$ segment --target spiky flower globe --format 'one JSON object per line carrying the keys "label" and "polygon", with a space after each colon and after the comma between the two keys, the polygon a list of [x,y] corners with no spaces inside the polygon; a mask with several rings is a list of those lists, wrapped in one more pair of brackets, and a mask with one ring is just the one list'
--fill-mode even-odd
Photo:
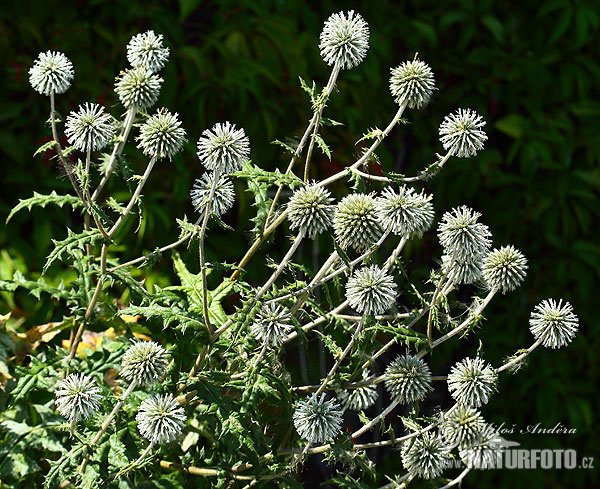
{"label": "spiky flower globe", "polygon": [[325,21],[324,28],[320,36],[320,53],[324,61],[331,66],[338,62],[341,69],[348,69],[360,64],[365,57],[369,48],[369,28],[367,23],[360,14],[351,10],[346,13],[342,12],[334,13]]}
{"label": "spiky flower globe", "polygon": [[390,395],[393,399],[398,400],[403,404],[409,404],[415,401],[419,401],[423,400],[427,393],[433,390],[431,383],[431,372],[429,366],[421,359],[407,354],[405,355],[400,355],[393,361],[387,367],[384,374],[385,380],[385,385]]}
{"label": "spiky flower globe", "polygon": [[97,151],[109,144],[114,137],[116,130],[112,116],[106,112],[103,106],[93,103],[87,103],[79,106],[78,112],[71,112],[67,118],[65,128],[65,133],[70,144],[80,151]]}
{"label": "spiky flower globe", "polygon": [[390,309],[394,305],[397,294],[397,288],[392,276],[376,265],[372,265],[355,271],[351,278],[348,281],[346,287],[346,296],[351,306],[359,313],[369,315],[375,315],[382,314]]}
{"label": "spiky flower globe", "polygon": [[333,224],[335,233],[336,240],[343,249],[351,248],[357,251],[365,251],[379,239],[383,232],[379,222],[376,206],[375,198],[370,194],[361,194],[357,193],[345,196],[338,204],[335,211]]}
{"label": "spiky flower globe", "polygon": [[495,249],[487,254],[484,260],[483,271],[484,278],[489,288],[494,289],[501,290],[503,294],[509,291],[515,290],[524,280],[528,267],[526,257],[518,250],[511,245]]}
{"label": "spiky flower globe", "polygon": [[61,381],[55,393],[56,398],[55,403],[60,414],[71,422],[88,419],[100,406],[101,397],[100,394],[100,389],[92,378],[82,373],[80,374],[71,374]]}
{"label": "spiky flower globe", "polygon": [[490,469],[502,467],[502,452],[507,446],[503,438],[492,425],[486,424],[474,441],[470,443],[466,443],[461,446],[459,450],[459,454],[460,458],[467,467],[473,469]]}
{"label": "spiky flower globe", "polygon": [[120,375],[124,378],[131,382],[135,381],[137,385],[144,386],[151,385],[160,379],[166,372],[168,365],[168,356],[166,351],[160,344],[150,341],[138,341],[130,346],[122,358],[122,369]]}
{"label": "spiky flower globe", "polygon": [[449,445],[456,446],[467,444],[472,444],[480,435],[486,426],[486,424],[480,412],[469,406],[459,405],[444,420],[441,426],[441,432]]}
{"label": "spiky flower globe", "polygon": [[133,36],[127,46],[127,59],[133,67],[145,67],[154,73],[160,71],[165,65],[169,56],[169,48],[163,46],[163,34],[156,35],[152,29],[146,32],[138,34]]}
{"label": "spiky flower globe", "polygon": [[482,258],[487,252],[491,246],[491,242],[490,238],[491,234],[488,227],[477,220],[482,215],[466,206],[462,206],[445,213],[438,227],[438,237],[444,249],[444,253],[458,261],[463,262],[470,262],[477,258]]}
{"label": "spiky flower globe", "polygon": [[483,256],[475,256],[472,260],[463,261],[457,260],[448,255],[444,254],[442,257],[442,269],[446,276],[455,284],[470,284],[481,281],[483,277]]}
{"label": "spiky flower globe", "polygon": [[314,395],[307,399],[299,401],[296,409],[293,414],[293,420],[296,430],[301,437],[312,443],[321,443],[338,435],[340,431],[342,422],[342,411],[338,401],[334,398],[327,400],[324,393],[317,396]]}
{"label": "spiky flower globe", "polygon": [[115,79],[115,91],[119,98],[122,105],[126,108],[135,108],[141,110],[146,110],[155,104],[158,98],[163,80],[143,65],[138,67],[121,71],[120,75]]}
{"label": "spiky flower globe", "polygon": [[557,302],[552,299],[546,299],[536,306],[529,319],[530,330],[536,339],[542,341],[542,345],[549,348],[555,349],[565,346],[571,342],[575,336],[578,329],[579,321],[577,315],[573,314],[573,309],[570,303],[565,301],[564,306],[562,299]]}
{"label": "spiky flower globe", "polygon": [[407,441],[402,446],[401,459],[404,467],[412,478],[416,477],[424,479],[432,479],[440,476],[450,461],[450,448],[446,446],[445,441],[442,437],[429,432],[426,432],[421,435]]}
{"label": "spiky flower globe", "polygon": [[143,153],[150,157],[160,159],[166,158],[170,159],[181,150],[186,140],[186,131],[182,128],[177,113],[173,114],[164,108],[160,108],[156,113],[147,119],[145,123],[141,126],[140,134],[137,138],[138,144],[138,148],[142,149]]}
{"label": "spiky flower globe", "polygon": [[452,367],[447,380],[448,384],[448,388],[453,398],[460,404],[477,408],[487,403],[490,397],[496,389],[497,379],[497,375],[492,366],[479,357],[474,358],[466,358]]}
{"label": "spiky flower globe", "polygon": [[138,424],[138,429],[141,435],[153,444],[161,444],[168,443],[176,439],[180,434],[186,422],[186,416],[184,410],[171,394],[159,394],[151,396],[142,402],[136,417]]}
{"label": "spiky flower globe", "polygon": [[237,129],[235,125],[227,121],[224,123],[217,123],[210,129],[204,130],[198,141],[197,146],[198,150],[197,154],[203,165],[209,170],[214,171],[218,169],[221,174],[228,174],[234,172],[240,169],[243,161],[248,159],[250,154],[249,138],[246,136],[243,128]]}
{"label": "spiky flower globe", "polygon": [[422,233],[430,227],[433,220],[433,206],[431,203],[432,196],[415,193],[414,189],[405,186],[401,186],[397,194],[391,187],[386,187],[376,199],[376,206],[381,225],[381,227],[395,234],[408,237],[414,234]]}
{"label": "spiky flower globe", "polygon": [[482,129],[486,123],[481,116],[471,109],[459,109],[455,112],[445,117],[439,128],[440,140],[446,150],[452,152],[452,156],[463,157],[468,157],[475,156],[477,152],[483,149],[487,136]]}
{"label": "spiky flower globe", "polygon": [[227,212],[233,205],[235,201],[235,193],[233,184],[227,175],[220,175],[216,184],[214,194],[212,199],[209,204],[209,198],[214,179],[214,172],[206,172],[200,179],[196,179],[190,194],[193,204],[197,212],[203,215],[206,206],[210,204],[209,212],[214,215],[220,216]]}
{"label": "spiky flower globe", "polygon": [[391,69],[390,86],[391,93],[397,104],[407,103],[407,107],[413,109],[419,109],[428,103],[434,90],[436,89],[434,76],[430,67],[425,63],[417,59],[413,61],[407,61],[395,68]]}
{"label": "spiky flower globe", "polygon": [[297,189],[292,196],[288,204],[288,217],[291,229],[298,229],[304,232],[306,236],[312,239],[330,227],[332,223],[335,207],[330,203],[334,200],[330,197],[330,192],[322,187],[313,184]]}
{"label": "spiky flower globe", "polygon": [[63,94],[70,86],[74,75],[73,64],[62,52],[49,51],[40,53],[32,66],[29,70],[29,81],[34,90],[43,95],[49,96],[53,93],[58,94]]}
{"label": "spiky flower globe", "polygon": [[268,344],[275,347],[281,346],[283,342],[289,335],[294,328],[290,323],[291,315],[286,307],[278,305],[273,302],[268,302],[262,306],[251,327],[251,333],[259,342]]}
{"label": "spiky flower globe", "polygon": [[[335,393],[338,399],[341,403],[344,410],[362,411],[372,406],[376,401],[378,397],[377,389],[375,385],[365,385],[356,388],[348,389],[336,389]],[[367,370],[363,370],[362,377],[362,381],[369,379],[369,373]]]}

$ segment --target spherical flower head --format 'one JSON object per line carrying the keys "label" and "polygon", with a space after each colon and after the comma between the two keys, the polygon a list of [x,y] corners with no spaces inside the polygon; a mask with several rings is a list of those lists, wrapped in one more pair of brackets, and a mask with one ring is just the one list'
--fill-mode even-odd
{"label": "spherical flower head", "polygon": [[390,86],[391,93],[398,105],[406,102],[408,108],[419,109],[428,103],[434,90],[436,89],[434,76],[430,67],[425,63],[417,59],[413,61],[407,61],[395,68],[391,69]]}
{"label": "spherical flower head", "polygon": [[145,66],[138,67],[121,71],[120,75],[115,79],[115,91],[124,107],[128,109],[135,108],[141,110],[146,110],[155,104],[158,98],[163,80],[158,75],[154,74]]}
{"label": "spherical flower head", "polygon": [[433,219],[433,207],[431,203],[431,196],[415,193],[413,189],[402,185],[397,194],[391,187],[386,187],[376,199],[376,205],[377,211],[380,221],[381,227],[395,234],[408,237],[414,234],[418,234],[423,232],[429,228]]}
{"label": "spherical flower head", "polygon": [[143,386],[151,385],[160,379],[166,372],[168,365],[168,356],[166,351],[160,344],[150,341],[138,341],[130,346],[122,358],[122,368],[120,376],[130,381],[136,381],[138,385]]}
{"label": "spherical flower head", "polygon": [[74,422],[87,419],[100,407],[101,396],[100,395],[100,389],[92,378],[82,374],[71,374],[61,381],[55,393],[56,400],[55,401],[59,413],[70,421]]}
{"label": "spherical flower head", "polygon": [[459,405],[444,419],[440,430],[446,441],[450,446],[455,446],[474,443],[486,426],[486,424],[480,412],[468,406]]}
{"label": "spherical flower head", "polygon": [[451,151],[453,156],[462,157],[468,157],[475,156],[477,152],[483,149],[487,136],[482,129],[486,123],[480,115],[470,109],[458,109],[458,111],[445,117],[439,128],[440,140],[446,150]]}
{"label": "spherical flower head", "polygon": [[141,148],[144,154],[150,157],[159,159],[166,158],[171,160],[173,156],[181,150],[186,140],[186,131],[181,126],[177,113],[173,114],[163,107],[153,115],[147,119],[145,123],[141,126],[140,134],[137,138],[138,144],[138,148]]}
{"label": "spherical flower head", "polygon": [[[357,388],[347,389],[336,389],[335,393],[338,399],[341,403],[344,410],[362,411],[372,406],[376,401],[378,397],[377,389],[375,385],[365,385]],[[363,370],[362,377],[363,382],[369,378],[369,374],[367,370]]]}
{"label": "spherical flower head", "polygon": [[320,187],[315,184],[311,184],[296,190],[290,199],[288,206],[288,215],[291,229],[298,229],[305,233],[309,238],[313,239],[332,225],[333,216],[335,208],[331,203],[333,200],[330,196],[330,192],[322,187]]}
{"label": "spherical flower head", "polygon": [[73,66],[70,60],[61,52],[48,51],[39,54],[33,65],[29,70],[29,81],[34,90],[43,95],[49,96],[53,93],[58,94],[62,94],[70,87],[74,74]]}
{"label": "spherical flower head", "polygon": [[221,173],[228,174],[234,172],[240,169],[243,161],[248,159],[250,154],[249,138],[246,136],[243,128],[237,129],[235,125],[228,122],[222,123],[217,123],[210,129],[204,130],[198,141],[197,146],[198,150],[197,154],[204,166],[209,170],[214,171],[218,168]]}
{"label": "spherical flower head", "polygon": [[387,311],[394,305],[397,294],[397,288],[392,276],[376,265],[373,265],[356,270],[348,281],[346,287],[346,296],[351,306],[361,314],[372,315],[382,314]]}
{"label": "spherical flower head", "polygon": [[324,393],[317,396],[313,395],[309,399],[305,400],[299,401],[296,409],[293,414],[294,425],[299,435],[311,443],[321,443],[338,435],[341,428],[343,413],[339,404],[335,398],[327,400]]}
{"label": "spherical flower head", "polygon": [[484,264],[482,256],[475,256],[473,259],[465,261],[456,260],[451,256],[445,254],[442,257],[442,269],[445,275],[455,284],[471,284],[482,280],[483,276],[483,268]]}
{"label": "spherical flower head", "polygon": [[459,455],[464,464],[469,468],[476,469],[489,469],[501,467],[502,459],[502,452],[506,447],[503,439],[492,425],[486,424],[475,439],[470,443],[466,443],[462,444],[459,450]]}
{"label": "spherical flower head", "polygon": [[454,260],[463,263],[467,263],[482,259],[491,246],[491,242],[490,238],[491,234],[488,227],[478,221],[481,214],[472,210],[466,206],[462,206],[445,213],[438,227],[438,237],[444,249],[444,253]]}
{"label": "spherical flower head", "polygon": [[509,291],[515,290],[524,280],[528,267],[526,257],[518,250],[511,245],[492,250],[486,255],[483,265],[483,273],[485,281],[490,289],[494,289],[501,290],[503,294]]}
{"label": "spherical flower head", "polygon": [[450,449],[445,443],[443,438],[430,432],[426,432],[421,435],[407,441],[403,443],[401,457],[403,466],[407,470],[411,477],[417,477],[425,479],[432,479],[440,476],[451,460],[449,456]]}
{"label": "spherical flower head", "polygon": [[368,25],[361,15],[351,10],[346,13],[342,12],[332,14],[326,21],[320,36],[320,53],[325,62],[331,66],[338,63],[341,69],[348,69],[360,64],[365,57],[369,47],[369,30]]}
{"label": "spherical flower head", "polygon": [[453,398],[460,404],[470,406],[477,408],[487,403],[490,397],[496,389],[497,375],[492,366],[479,357],[474,358],[466,358],[452,367],[450,374],[448,376],[448,388]]}
{"label": "spherical flower head", "polygon": [[233,184],[227,175],[219,175],[212,200],[209,203],[209,199],[214,179],[214,172],[206,172],[200,179],[196,179],[190,194],[193,204],[197,212],[203,215],[206,206],[210,204],[210,213],[217,216],[220,216],[227,212],[233,205],[235,201],[235,193]]}
{"label": "spherical flower head", "polygon": [[393,361],[389,364],[384,373],[385,381],[385,385],[390,395],[394,399],[399,399],[402,404],[409,404],[415,401],[419,401],[423,400],[427,393],[433,390],[432,385],[430,367],[421,359],[407,354],[405,355],[400,355]]}
{"label": "spherical flower head", "polygon": [[344,249],[352,248],[357,251],[365,251],[379,239],[383,232],[380,226],[377,212],[375,198],[370,194],[349,194],[341,200],[336,207],[333,224],[336,238],[340,246]]}
{"label": "spherical flower head", "polygon": [[154,444],[161,444],[168,443],[176,439],[180,434],[186,422],[186,416],[183,409],[171,394],[160,394],[151,396],[140,404],[139,410],[136,416],[139,431],[142,436]]}
{"label": "spherical flower head", "polygon": [[262,306],[251,327],[251,333],[259,342],[269,344],[270,346],[277,347],[281,346],[283,342],[289,335],[294,328],[290,323],[291,315],[286,307],[278,305],[273,302],[268,302]]}
{"label": "spherical flower head", "polygon": [[557,302],[552,299],[547,299],[537,305],[531,315],[529,323],[531,332],[537,340],[542,340],[542,345],[548,348],[557,349],[570,343],[573,339],[578,329],[579,320],[577,316],[573,313],[573,309],[570,303],[565,301],[564,306],[562,299]]}
{"label": "spherical flower head", "polygon": [[152,29],[146,32],[138,34],[133,36],[127,46],[127,59],[133,67],[145,67],[154,73],[160,71],[165,65],[169,56],[169,48],[163,46],[163,38],[162,34],[156,35]]}
{"label": "spherical flower head", "polygon": [[87,103],[79,106],[78,112],[71,112],[67,118],[65,128],[65,133],[70,144],[79,150],[84,152],[91,151],[97,151],[105,147],[111,142],[115,135],[116,130],[112,116],[106,112],[103,106],[93,103]]}

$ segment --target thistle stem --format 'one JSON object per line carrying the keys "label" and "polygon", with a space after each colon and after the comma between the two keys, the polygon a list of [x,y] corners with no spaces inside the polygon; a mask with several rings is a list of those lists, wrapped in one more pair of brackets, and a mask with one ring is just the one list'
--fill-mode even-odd
{"label": "thistle stem", "polygon": [[542,339],[539,339],[529,347],[526,351],[515,357],[515,358],[496,369],[496,373],[499,373],[511,368],[519,363],[538,347],[542,344]]}

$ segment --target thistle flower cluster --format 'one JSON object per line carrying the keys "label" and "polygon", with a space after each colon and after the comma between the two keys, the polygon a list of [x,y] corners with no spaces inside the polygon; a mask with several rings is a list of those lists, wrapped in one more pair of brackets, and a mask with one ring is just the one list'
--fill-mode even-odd
{"label": "thistle flower cluster", "polygon": [[381,226],[384,229],[388,230],[392,233],[402,236],[409,237],[413,235],[420,235],[429,229],[433,222],[434,214],[432,200],[432,196],[421,193],[416,193],[412,187],[401,186],[397,194],[391,187],[386,187],[376,199],[376,207]]}
{"label": "thistle flower cluster", "polygon": [[33,65],[29,70],[29,82],[34,89],[41,94],[48,96],[52,94],[62,94],[70,87],[74,74],[73,66],[70,60],[61,52],[48,51],[39,54]]}
{"label": "thistle flower cluster", "polygon": [[578,329],[579,321],[577,316],[573,313],[573,309],[570,303],[565,301],[564,306],[562,300],[556,301],[552,299],[547,299],[538,304],[532,313],[529,322],[531,332],[537,340],[541,340],[543,346],[554,349],[560,348],[570,343],[573,339]]}
{"label": "thistle flower cluster", "polygon": [[486,124],[482,117],[474,111],[470,109],[458,109],[456,113],[451,114],[445,117],[439,128],[440,141],[445,149],[450,152],[455,156],[466,158],[473,156],[484,147],[487,136],[482,129]]}
{"label": "thistle flower cluster", "polygon": [[69,142],[77,149],[84,152],[89,151],[97,151],[103,148],[111,142],[115,135],[116,130],[112,116],[106,113],[103,106],[92,103],[86,103],[80,106],[78,112],[71,112],[66,121],[65,133]]}
{"label": "thistle flower cluster", "polygon": [[402,446],[401,458],[403,466],[408,472],[411,477],[417,477],[425,479],[432,479],[440,476],[451,460],[449,456],[450,451],[442,437],[429,432],[426,432],[421,435],[405,442]]}
{"label": "thistle flower cluster", "polygon": [[458,405],[444,420],[440,430],[447,443],[452,446],[461,446],[474,444],[486,426],[485,421],[481,415],[480,412],[469,406],[463,405]]}
{"label": "thistle flower cluster", "polygon": [[141,403],[136,419],[138,423],[138,429],[141,435],[153,444],[163,444],[168,443],[176,439],[181,433],[187,419],[184,410],[171,394],[159,394],[157,395],[152,395]]}
{"label": "thistle flower cluster", "polygon": [[329,191],[315,184],[311,184],[300,188],[294,192],[288,204],[288,217],[291,229],[298,229],[304,233],[309,238],[313,239],[319,234],[331,227],[334,213],[335,207],[331,204],[333,200]]}
{"label": "thistle flower cluster", "polygon": [[293,414],[293,420],[296,430],[301,437],[312,443],[321,443],[329,439],[334,438],[339,434],[341,428],[343,411],[336,399],[326,400],[325,393],[318,396],[314,395],[308,399],[299,401],[296,409]]}
{"label": "thistle flower cluster", "polygon": [[204,130],[197,143],[198,150],[197,154],[203,165],[210,171],[218,171],[223,174],[228,174],[239,170],[242,166],[242,162],[248,159],[250,154],[250,149],[249,140],[242,128],[236,129],[236,125],[229,122],[215,124],[211,129]]}
{"label": "thistle flower cluster", "polygon": [[390,86],[390,91],[397,104],[401,104],[406,102],[408,108],[415,109],[419,109],[428,103],[434,90],[436,89],[434,76],[430,67],[422,61],[418,60],[404,62],[396,68],[391,69]]}
{"label": "thistle flower cluster", "polygon": [[459,450],[459,457],[468,468],[485,469],[498,468],[501,461],[503,447],[502,438],[493,426],[486,424],[472,443],[462,445]]}
{"label": "thistle flower cluster", "polygon": [[336,238],[340,246],[344,249],[352,248],[357,251],[365,251],[380,238],[383,232],[379,222],[375,198],[370,194],[364,194],[356,193],[345,196],[338,204],[335,211],[333,224]]}
{"label": "thistle flower cluster", "polygon": [[[375,385],[366,385],[355,388],[349,389],[336,389],[335,393],[344,410],[362,411],[374,405],[378,398],[378,393]],[[369,377],[369,374],[367,370],[363,370],[362,375],[362,381],[366,381]]]}
{"label": "thistle flower cluster", "polygon": [[483,272],[484,280],[490,289],[501,290],[503,294],[509,291],[515,290],[524,280],[528,267],[526,257],[518,250],[511,245],[492,250],[486,255],[483,265]]}
{"label": "thistle flower cluster", "polygon": [[460,404],[477,408],[487,403],[491,395],[496,391],[497,379],[497,375],[491,365],[477,356],[476,358],[466,358],[452,367],[447,381],[449,391],[453,398]]}
{"label": "thistle flower cluster", "polygon": [[59,413],[70,421],[75,422],[88,419],[93,413],[99,409],[101,400],[100,389],[92,378],[82,373],[80,374],[72,374],[66,377],[59,385],[55,393],[56,400],[55,401]]}
{"label": "thistle flower cluster", "polygon": [[156,382],[163,377],[166,372],[168,365],[168,356],[166,351],[160,344],[150,341],[138,341],[130,346],[123,357],[121,365],[122,367],[120,375],[125,379],[131,382],[135,381],[137,385],[144,386],[150,385]]}
{"label": "thistle flower cluster", "polygon": [[409,404],[416,401],[420,401],[424,399],[428,392],[433,391],[432,387],[431,372],[429,366],[421,359],[407,354],[405,355],[400,355],[393,361],[387,367],[384,374],[385,380],[385,385],[391,397],[403,404]]}
{"label": "thistle flower cluster", "polygon": [[123,70],[115,80],[115,91],[119,98],[122,105],[126,108],[135,108],[139,110],[145,110],[153,106],[156,102],[158,98],[163,80],[144,65],[135,68]]}
{"label": "thistle flower cluster", "polygon": [[272,302],[268,302],[263,305],[251,327],[251,334],[261,343],[265,343],[273,347],[280,347],[294,328],[290,323],[291,316],[287,308],[276,304]]}
{"label": "thistle flower cluster", "polygon": [[397,289],[393,277],[376,265],[372,265],[368,267],[364,267],[354,272],[353,276],[348,281],[346,287],[346,296],[351,306],[357,311],[362,314],[369,315],[376,315],[381,314],[389,310],[394,304],[397,293]]}
{"label": "thistle flower cluster", "polygon": [[165,65],[168,59],[169,53],[169,48],[163,46],[163,34],[156,35],[153,30],[135,35],[132,37],[127,47],[127,59],[133,67],[144,67],[154,73],[160,71]]}
{"label": "thistle flower cluster", "polygon": [[213,198],[209,199],[215,176],[215,172],[206,172],[200,179],[196,179],[190,194],[195,210],[202,215],[207,205],[210,213],[219,217],[227,212],[233,205],[235,201],[235,193],[233,184],[227,175],[220,175],[215,186]]}
{"label": "thistle flower cluster", "polygon": [[324,61],[331,66],[338,63],[341,69],[348,69],[360,64],[365,57],[369,48],[369,30],[368,25],[361,15],[351,10],[346,13],[342,12],[332,14],[326,21],[322,32],[320,36],[320,42],[319,46],[321,55]]}
{"label": "thistle flower cluster", "polygon": [[137,139],[139,143],[138,146],[142,150],[144,154],[150,157],[160,159],[167,158],[171,160],[173,156],[181,150],[186,140],[186,132],[181,126],[177,113],[173,114],[163,107],[153,115],[147,119],[140,129],[140,133]]}

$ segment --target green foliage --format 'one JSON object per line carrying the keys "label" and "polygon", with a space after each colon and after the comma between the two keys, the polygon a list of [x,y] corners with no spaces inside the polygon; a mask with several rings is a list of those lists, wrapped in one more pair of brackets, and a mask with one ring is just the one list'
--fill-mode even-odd
{"label": "green foliage", "polygon": [[71,229],[67,229],[67,237],[63,240],[52,240],[55,247],[48,257],[42,271],[45,273],[55,260],[62,260],[67,255],[72,258],[76,259],[81,257],[86,245],[97,245],[103,238],[102,233],[97,229],[93,229],[77,233],[73,232]]}
{"label": "green foliage", "polygon": [[33,197],[26,199],[20,199],[19,203],[12,209],[6,220],[7,223],[18,212],[24,209],[30,210],[35,206],[39,206],[43,208],[49,204],[54,204],[61,208],[64,205],[68,205],[75,208],[79,207],[83,207],[83,203],[77,196],[69,195],[58,195],[54,190],[48,195],[42,195],[34,191]]}

